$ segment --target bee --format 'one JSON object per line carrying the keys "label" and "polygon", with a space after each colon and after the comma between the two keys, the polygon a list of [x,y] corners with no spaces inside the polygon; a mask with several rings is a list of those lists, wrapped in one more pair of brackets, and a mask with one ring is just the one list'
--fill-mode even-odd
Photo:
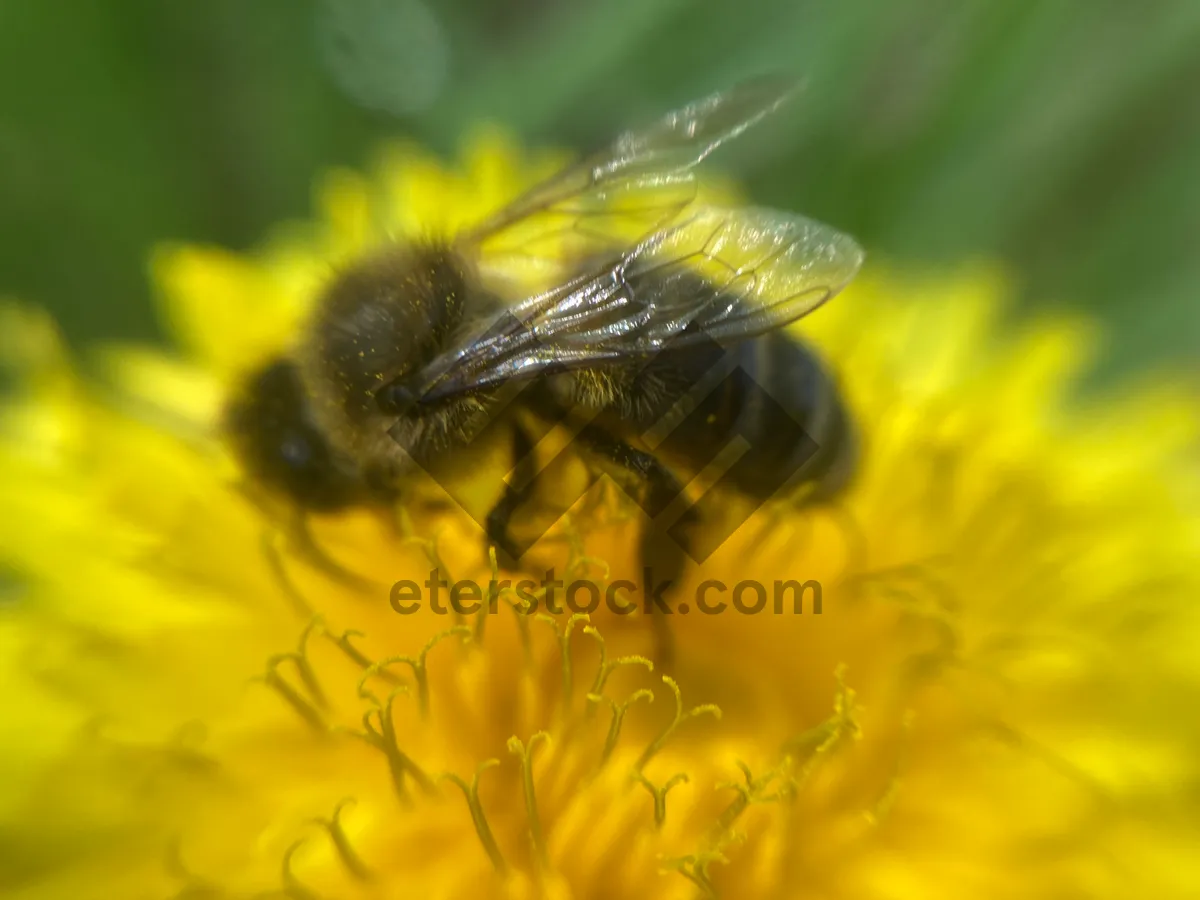
{"label": "bee", "polygon": [[[249,474],[305,511],[330,512],[360,504],[390,504],[416,472],[469,463],[479,431],[501,421],[510,432],[515,469],[486,520],[486,539],[514,561],[526,550],[509,527],[533,494],[536,445],[551,424],[568,423],[584,456],[633,486],[651,517],[662,514],[689,481],[738,435],[752,448],[720,480],[748,496],[765,501],[786,483],[808,485],[813,496],[833,494],[853,472],[857,440],[834,379],[811,348],[783,329],[833,297],[855,276],[864,256],[856,241],[828,226],[789,212],[763,208],[718,208],[697,201],[696,168],[707,156],[783,106],[797,90],[794,82],[763,77],[686,105],[647,126],[622,133],[608,146],[537,185],[487,220],[449,239],[388,244],[341,271],[327,284],[292,355],[270,361],[250,379],[228,409],[227,428]],[[531,234],[557,237],[568,264],[547,286],[514,299],[481,262],[488,247],[532,240]],[[685,551],[694,508],[670,530]],[[672,421],[667,437],[653,448],[646,434]]]}

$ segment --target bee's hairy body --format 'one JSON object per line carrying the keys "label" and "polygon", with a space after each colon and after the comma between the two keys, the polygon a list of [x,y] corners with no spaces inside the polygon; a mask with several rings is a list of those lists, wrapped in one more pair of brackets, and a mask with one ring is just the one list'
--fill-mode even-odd
{"label": "bee's hairy body", "polygon": [[[272,360],[251,382],[251,388],[230,407],[229,428],[254,474],[305,509],[323,512],[365,503],[391,503],[413,475],[431,469],[452,470],[457,457],[467,464],[472,449],[465,426],[490,409],[491,391],[456,398],[397,416],[382,411],[375,395],[384,383],[427,365],[464,325],[501,308],[500,301],[479,286],[469,263],[446,244],[392,245],[341,271],[328,285],[292,359]],[[712,354],[669,354],[547,376],[503,412],[512,428],[521,429],[530,416],[581,417],[592,423],[580,433],[582,446],[669,499],[738,435],[754,449],[754,464],[730,469],[731,483],[750,496],[766,500],[788,475],[827,495],[840,487],[852,470],[855,440],[834,382],[811,350],[785,332],[773,332],[721,352],[726,371],[739,373],[707,387],[700,381],[713,362]],[[642,435],[661,421],[681,398],[693,409],[665,442],[662,461],[644,447]],[[506,516],[494,522],[488,539],[504,545],[508,522]]]}
{"label": "bee's hairy body", "polygon": [[[387,245],[339,272],[322,293],[293,353],[265,364],[229,404],[226,427],[249,475],[305,511],[329,512],[364,504],[390,506],[422,470],[436,479],[474,471],[496,440],[509,440],[516,471],[486,517],[486,537],[514,563],[522,555],[508,528],[537,492],[535,447],[550,423],[566,422],[582,455],[643,492],[643,506],[656,522],[689,483],[740,437],[746,448],[721,476],[718,484],[762,501],[786,486],[811,486],[810,497],[833,494],[853,474],[854,432],[833,381],[814,354],[785,329],[832,298],[854,277],[863,261],[862,249],[848,235],[795,213],[758,207],[720,208],[695,202],[693,171],[709,154],[785,104],[799,90],[794,80],[766,76],[688,104],[536,184],[488,218],[446,240]],[[486,247],[521,245],[535,258],[538,235],[569,245],[553,268],[575,275],[526,297],[499,297],[476,269]],[[682,513],[664,542],[653,527],[643,534],[643,558],[672,554],[658,575],[669,578],[683,563],[690,530],[713,490]],[[614,210],[608,204],[635,196],[638,202]]]}

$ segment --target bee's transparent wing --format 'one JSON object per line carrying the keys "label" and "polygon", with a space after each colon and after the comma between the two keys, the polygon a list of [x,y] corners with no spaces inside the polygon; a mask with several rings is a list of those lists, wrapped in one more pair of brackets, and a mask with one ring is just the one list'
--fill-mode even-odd
{"label": "bee's transparent wing", "polygon": [[686,105],[646,127],[621,134],[608,147],[572,165],[526,192],[486,221],[460,235],[460,239],[497,253],[510,252],[536,256],[545,237],[568,239],[564,254],[578,257],[618,243],[633,243],[677,217],[697,196],[693,169],[719,146],[736,137],[780,107],[800,89],[797,81],[766,75]]}
{"label": "bee's transparent wing", "polygon": [[587,274],[508,309],[477,334],[465,338],[408,382],[407,394],[427,403],[514,379],[626,360],[644,359],[662,352],[714,342],[725,346],[781,327],[807,314],[840,291],[857,274],[864,254],[854,239],[811,219],[770,209],[731,210],[701,207],[685,220],[606,260]]}

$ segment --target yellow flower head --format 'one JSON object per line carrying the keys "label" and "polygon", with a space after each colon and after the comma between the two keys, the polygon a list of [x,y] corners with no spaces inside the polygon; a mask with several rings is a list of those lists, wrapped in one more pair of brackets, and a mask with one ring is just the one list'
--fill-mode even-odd
{"label": "yellow flower head", "polygon": [[[0,351],[25,384],[0,410],[1,656],[6,712],[0,737],[0,888],[11,898],[262,898],[689,897],[936,898],[1195,897],[1200,871],[1186,852],[1200,841],[1197,621],[1199,526],[1194,473],[1181,458],[1198,424],[1189,405],[1154,383],[1085,407],[1065,395],[1090,346],[1086,322],[1044,319],[1017,334],[999,327],[1006,282],[985,266],[924,279],[872,271],[800,327],[837,373],[864,440],[858,475],[847,492],[824,504],[769,503],[678,585],[676,597],[726,601],[723,613],[670,616],[675,653],[669,670],[655,665],[653,623],[607,608],[547,615],[547,594],[497,590],[495,614],[406,609],[398,582],[518,580],[485,554],[481,529],[452,506],[413,501],[388,514],[367,508],[310,519],[303,539],[248,487],[215,430],[223,402],[246,374],[287,348],[330,268],[383,238],[452,230],[484,216],[547,171],[551,161],[528,165],[501,139],[479,138],[456,172],[409,148],[390,154],[375,182],[341,171],[322,183],[319,222],[285,229],[252,258],[194,246],[161,251],[152,265],[178,355],[128,347],[103,353],[104,378],[92,383],[75,375],[44,316],[6,307]],[[579,501],[529,557],[571,579],[638,584],[640,512],[610,486]]]}

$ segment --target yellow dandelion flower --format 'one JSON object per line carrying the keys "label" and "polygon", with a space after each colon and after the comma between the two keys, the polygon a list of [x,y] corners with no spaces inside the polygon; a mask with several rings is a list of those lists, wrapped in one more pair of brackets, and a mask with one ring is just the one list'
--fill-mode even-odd
{"label": "yellow dandelion flower", "polygon": [[[0,408],[1,658],[6,712],[0,737],[0,888],[11,898],[790,897],[837,898],[1198,897],[1200,870],[1185,850],[1200,841],[1200,730],[1192,724],[1200,687],[1195,657],[1200,534],[1194,464],[1183,458],[1198,422],[1185,400],[1155,383],[1085,406],[1066,395],[1092,344],[1086,322],[1044,319],[1016,334],[997,323],[1009,286],[988,267],[925,279],[873,271],[801,327],[838,372],[865,442],[857,481],[834,503],[761,509],[677,588],[727,605],[721,614],[671,616],[676,658],[668,672],[652,664],[653,637],[644,617],[610,611],[525,615],[526,597],[500,590],[496,615],[402,611],[396,583],[501,577],[475,523],[456,511],[347,512],[313,519],[307,548],[248,498],[214,430],[224,398],[249,371],[288,344],[329,267],[380,238],[454,228],[479,218],[545,172],[494,135],[476,141],[457,172],[408,147],[389,156],[377,183],[343,171],[322,183],[319,222],[286,228],[252,258],[194,246],[160,251],[152,266],[178,353],[120,347],[101,354],[106,378],[92,383],[75,375],[46,318],[13,305],[4,309],[2,357],[20,372],[24,387]],[[576,507],[544,540],[538,560],[604,585],[637,580],[637,515],[612,492]],[[748,572],[763,586],[765,609],[748,615],[758,589],[737,587]]]}

